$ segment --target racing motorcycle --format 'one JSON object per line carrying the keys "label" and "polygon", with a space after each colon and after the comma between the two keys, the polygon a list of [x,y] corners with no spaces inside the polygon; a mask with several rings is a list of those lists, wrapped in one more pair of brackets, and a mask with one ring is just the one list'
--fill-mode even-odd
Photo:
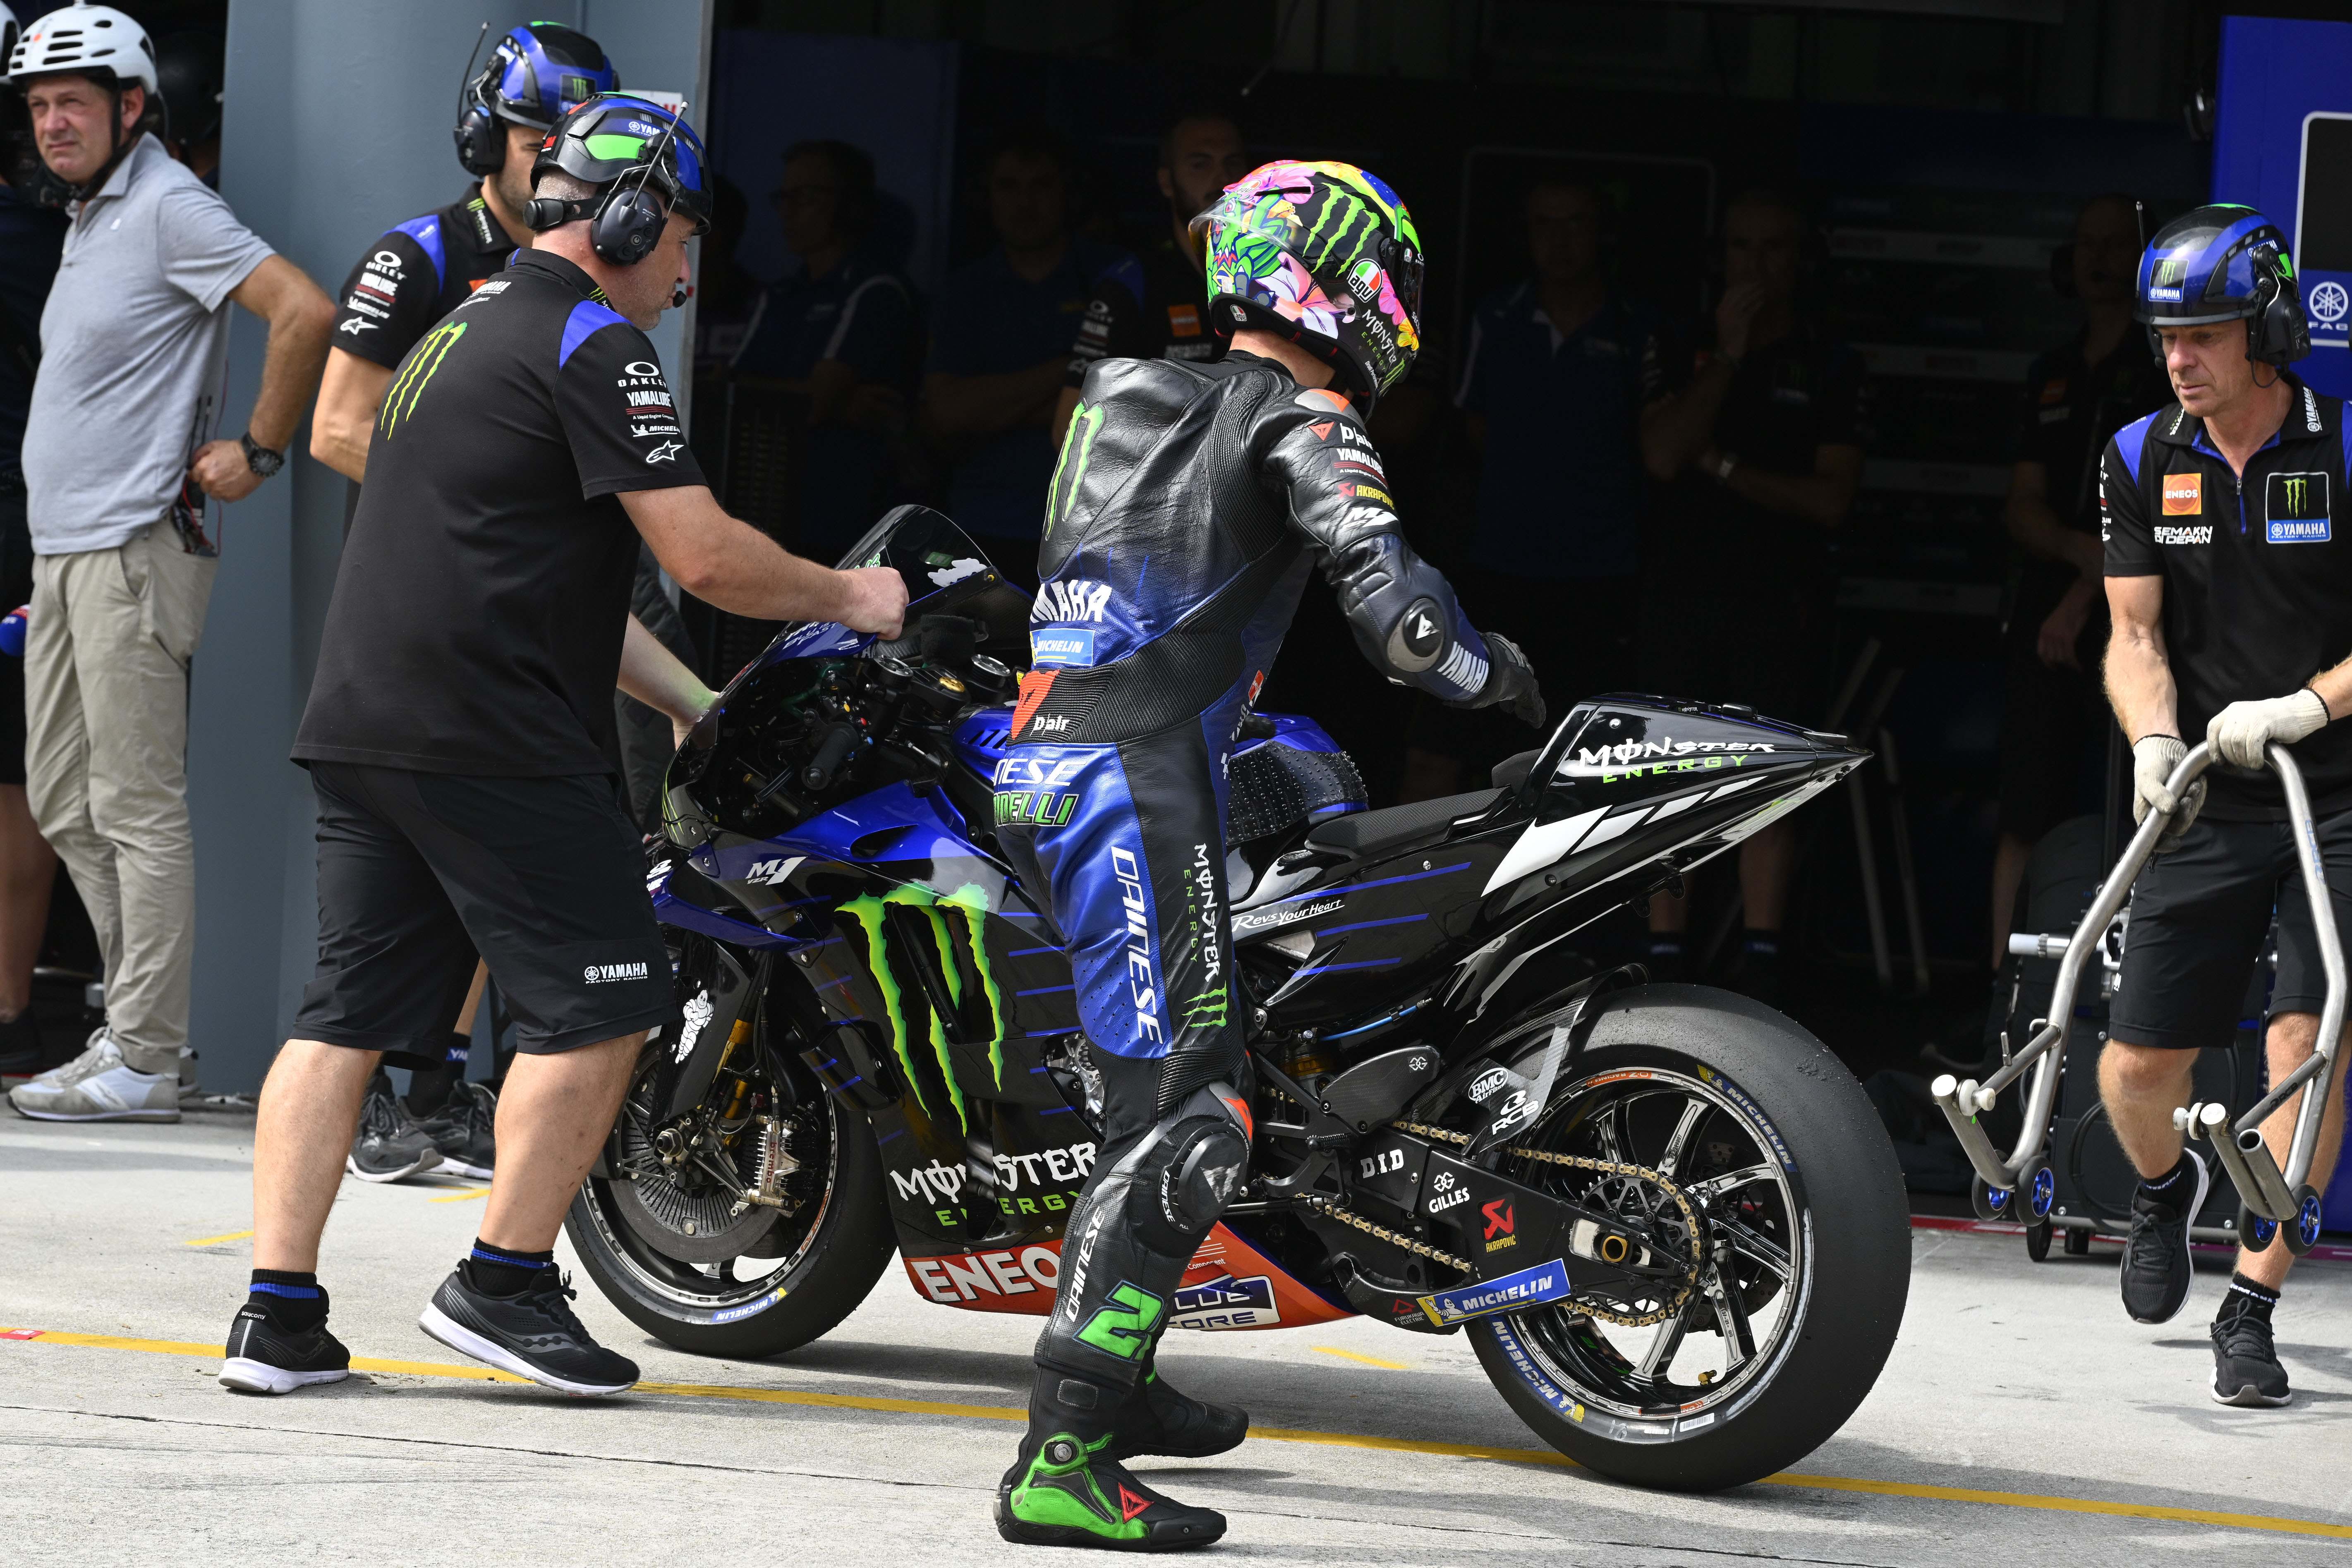
{"label": "racing motorcycle", "polygon": [[[1907,1213],[1893,1150],[1853,1076],[1800,1026],[1743,996],[1595,967],[1570,946],[1574,934],[1795,809],[1867,757],[1847,742],[1727,707],[1613,696],[1574,705],[1541,746],[1498,767],[1488,789],[1372,811],[1351,762],[1307,719],[1246,713],[1229,761],[1232,1005],[1246,1009],[1252,1156],[1246,1183],[1191,1264],[1171,1309],[1174,1325],[1205,1331],[1297,1328],[1366,1314],[1409,1333],[1467,1333],[1494,1386],[1538,1436],[1588,1468],[1648,1486],[1713,1489],[1779,1471],[1835,1432],[1869,1391],[1896,1335],[1908,1286]],[[790,624],[728,687],[672,761],[647,884],[669,940],[685,1021],[648,1041],[610,1138],[567,1218],[584,1270],[622,1312],[668,1345],[731,1358],[774,1356],[824,1335],[860,1304],[896,1256],[913,1291],[947,1308],[1045,1314],[1059,1275],[1062,1226],[1097,1148],[1099,1090],[1079,1029],[1070,970],[1039,892],[1020,883],[995,842],[999,823],[1066,821],[1077,801],[1008,742],[1031,605],[945,517],[901,507],[847,559],[898,569],[910,594],[903,636],[887,642],[830,624]]]}

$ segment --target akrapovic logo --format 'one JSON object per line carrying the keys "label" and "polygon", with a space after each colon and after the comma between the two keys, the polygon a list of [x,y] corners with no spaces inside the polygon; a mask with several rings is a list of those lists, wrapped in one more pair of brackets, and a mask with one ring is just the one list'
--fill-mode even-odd
{"label": "akrapovic logo", "polygon": [[591,984],[606,983],[646,980],[648,976],[648,964],[643,962],[619,963],[592,964],[585,966],[583,975],[584,982]]}

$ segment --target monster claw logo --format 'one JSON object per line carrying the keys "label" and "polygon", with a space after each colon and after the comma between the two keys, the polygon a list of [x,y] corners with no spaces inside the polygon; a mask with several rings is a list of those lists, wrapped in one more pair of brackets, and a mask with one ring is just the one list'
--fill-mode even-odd
{"label": "monster claw logo", "polygon": [[2151,284],[2158,286],[2177,286],[2185,279],[2187,262],[2183,258],[2168,257],[2158,260],[2153,266],[2150,279]]}
{"label": "monster claw logo", "polygon": [[2307,503],[2308,480],[2305,478],[2298,476],[2285,479],[2283,484],[2288,507],[2296,513],[2303,512]]}
{"label": "monster claw logo", "polygon": [[380,422],[381,431],[389,438],[399,422],[413,414],[420,395],[446,356],[467,330],[467,323],[443,321],[425,336],[408,356],[383,401]]}
{"label": "monster claw logo", "polygon": [[1003,1080],[1003,1042],[1010,1027],[1003,995],[992,973],[986,952],[983,924],[988,909],[986,889],[974,883],[943,894],[909,883],[877,896],[869,894],[839,905],[839,913],[858,927],[866,941],[867,967],[882,997],[893,1049],[918,1106],[928,1119],[932,1116],[924,1088],[926,1073],[918,1068],[913,1036],[919,1009],[932,1060],[960,1128],[969,1131],[971,1119],[950,1053],[946,1023],[929,1005],[922,984],[902,984],[891,958],[887,908],[895,906],[920,911],[928,926],[951,1007],[961,1009],[966,994],[965,965],[944,911],[951,909],[958,914],[981,992],[989,1006],[989,1058],[1000,1089]]}

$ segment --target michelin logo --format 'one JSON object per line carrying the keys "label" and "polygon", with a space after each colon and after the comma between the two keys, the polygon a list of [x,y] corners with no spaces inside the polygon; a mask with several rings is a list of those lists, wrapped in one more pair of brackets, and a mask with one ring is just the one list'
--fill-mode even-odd
{"label": "michelin logo", "polygon": [[1562,1258],[1515,1273],[1419,1298],[1419,1303],[1432,1323],[1440,1327],[1496,1313],[1567,1299],[1571,1289]]}

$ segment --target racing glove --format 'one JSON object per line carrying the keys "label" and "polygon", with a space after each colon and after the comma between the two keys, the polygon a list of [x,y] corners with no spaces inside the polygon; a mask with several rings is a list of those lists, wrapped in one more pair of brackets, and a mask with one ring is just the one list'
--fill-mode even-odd
{"label": "racing glove", "polygon": [[2174,848],[2196,817],[2204,802],[2207,786],[2204,777],[2197,778],[2178,798],[2166,786],[2170,774],[2187,754],[2188,746],[2176,736],[2148,733],[2134,743],[2134,822],[2143,823],[2151,809],[2171,813],[2171,820],[2160,834],[2155,850],[2159,853]]}
{"label": "racing glove", "polygon": [[1490,633],[1484,636],[1490,665],[1487,679],[1475,698],[1447,706],[1465,708],[1503,707],[1510,715],[1540,731],[1548,714],[1531,667],[1523,653],[1507,638]]}
{"label": "racing glove", "polygon": [[2307,687],[2283,698],[2233,702],[2210,719],[2206,740],[2216,757],[2244,768],[2256,769],[2265,766],[2264,746],[2273,741],[2290,745],[2322,729],[2331,719],[2324,699]]}

